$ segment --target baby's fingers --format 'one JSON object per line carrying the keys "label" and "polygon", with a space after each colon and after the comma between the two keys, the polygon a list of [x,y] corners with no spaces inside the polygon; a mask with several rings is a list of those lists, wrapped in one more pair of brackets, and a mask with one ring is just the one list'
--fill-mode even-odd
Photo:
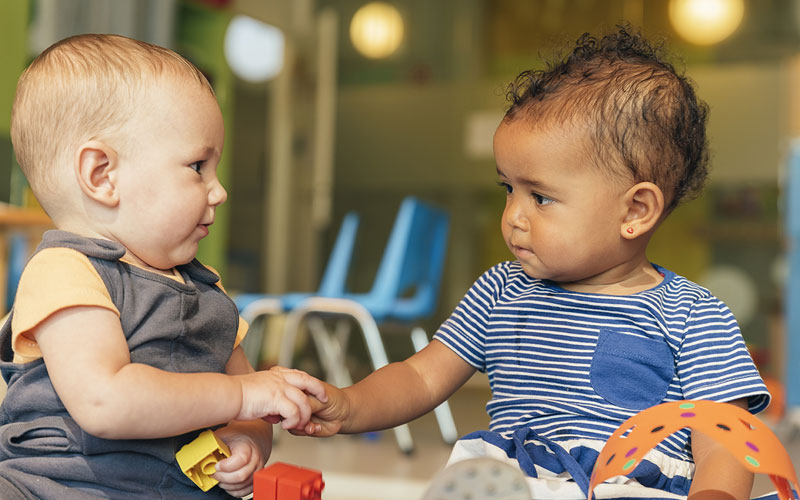
{"label": "baby's fingers", "polygon": [[244,497],[253,492],[253,482],[252,477],[248,477],[246,480],[239,482],[227,482],[220,480],[219,486],[232,496],[239,498]]}
{"label": "baby's fingers", "polygon": [[322,436],[322,425],[314,421],[313,416],[305,425],[300,427],[286,429],[291,434],[297,436],[315,436],[319,437]]}
{"label": "baby's fingers", "polygon": [[[274,402],[274,411],[280,418],[281,427],[285,429],[296,427],[301,421],[305,423],[308,419],[307,415],[304,421],[302,411],[289,397],[283,397]],[[275,415],[269,415],[264,419],[271,422],[275,420]]]}
{"label": "baby's fingers", "polygon": [[212,477],[220,482],[220,487],[232,495],[239,497],[247,495],[252,492],[252,476],[256,466],[250,463],[252,457],[249,448],[240,446],[236,451],[232,448],[232,456],[216,464],[217,473],[216,471]]}
{"label": "baby's fingers", "polygon": [[271,424],[277,424],[281,421],[282,417],[279,415],[269,415],[264,417],[261,419]]}
{"label": "baby's fingers", "polygon": [[301,428],[310,420],[312,411],[309,403],[309,399],[305,393],[294,387],[288,387],[284,390],[284,394],[288,402],[294,406],[294,411],[288,410],[293,414],[287,416],[281,413],[284,418],[281,423],[282,429]]}
{"label": "baby's fingers", "polygon": [[309,421],[305,426],[304,431],[307,435],[311,435],[320,434],[322,431],[322,425],[313,421]]}
{"label": "baby's fingers", "polygon": [[327,395],[323,383],[319,380],[311,376],[304,372],[297,370],[282,368],[280,369],[286,381],[293,386],[312,395],[323,402],[327,402]]}
{"label": "baby's fingers", "polygon": [[238,477],[231,474],[231,473],[235,473],[244,467],[248,462],[250,458],[239,454],[233,454],[232,456],[221,461],[216,464],[216,471],[214,475],[214,478],[220,481],[229,482],[234,481],[241,481],[247,478],[245,477]]}
{"label": "baby's fingers", "polygon": [[307,398],[309,405],[311,409],[311,413],[314,414],[319,412],[323,410],[327,407],[327,401],[323,402],[313,396]]}

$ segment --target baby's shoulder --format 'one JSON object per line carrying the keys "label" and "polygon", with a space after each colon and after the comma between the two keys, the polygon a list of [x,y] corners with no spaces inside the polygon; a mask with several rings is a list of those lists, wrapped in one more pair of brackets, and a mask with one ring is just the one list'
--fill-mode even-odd
{"label": "baby's shoulder", "polygon": [[49,247],[37,251],[30,259],[23,271],[21,278],[21,282],[40,281],[50,282],[57,281],[74,281],[85,275],[96,275],[97,273],[88,256],[72,248],[58,247]]}
{"label": "baby's shoulder", "polygon": [[711,291],[703,286],[679,274],[656,265],[656,269],[664,276],[664,282],[662,288],[666,294],[675,297],[679,297],[685,300],[698,301],[717,300]]}
{"label": "baby's shoulder", "polygon": [[503,261],[493,266],[486,271],[484,273],[482,277],[496,279],[500,279],[506,282],[511,281],[533,281],[524,271],[519,261]]}

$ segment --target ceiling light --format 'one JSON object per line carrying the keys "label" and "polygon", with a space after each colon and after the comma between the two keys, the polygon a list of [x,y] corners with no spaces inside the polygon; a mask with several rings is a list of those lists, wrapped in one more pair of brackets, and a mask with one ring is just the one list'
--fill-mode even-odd
{"label": "ceiling light", "polygon": [[720,42],[732,34],[741,23],[744,13],[744,0],[669,0],[669,17],[674,28],[681,37],[694,44],[701,45],[710,45]]}
{"label": "ceiling light", "polygon": [[353,17],[350,26],[350,38],[356,49],[364,56],[375,59],[384,58],[394,53],[398,48],[403,38],[404,26],[402,17],[395,7],[383,2],[371,2],[359,8]]}
{"label": "ceiling light", "polygon": [[244,80],[255,83],[261,82],[274,78],[283,68],[285,40],[282,32],[277,28],[247,16],[235,16],[228,25],[224,39],[224,54],[230,68],[236,75]]}

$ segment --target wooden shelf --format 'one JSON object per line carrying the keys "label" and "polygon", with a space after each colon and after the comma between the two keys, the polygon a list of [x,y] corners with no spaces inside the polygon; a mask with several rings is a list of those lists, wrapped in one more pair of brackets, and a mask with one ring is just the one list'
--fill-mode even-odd
{"label": "wooden shelf", "polygon": [[40,227],[53,226],[52,222],[45,212],[41,209],[37,208],[23,208],[10,205],[4,203],[0,203],[0,227],[30,227],[28,226]]}

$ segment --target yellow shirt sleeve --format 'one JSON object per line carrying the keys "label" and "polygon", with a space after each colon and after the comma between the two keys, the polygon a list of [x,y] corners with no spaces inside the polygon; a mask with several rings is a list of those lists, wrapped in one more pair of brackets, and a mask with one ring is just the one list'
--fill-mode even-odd
{"label": "yellow shirt sleeve", "polygon": [[66,248],[47,248],[35,254],[24,269],[20,279],[14,305],[12,321],[12,347],[15,353],[15,362],[22,363],[41,358],[41,353],[33,335],[35,328],[53,314],[67,308],[81,306],[93,306],[108,309],[119,315],[102,279],[87,257],[79,251]]}
{"label": "yellow shirt sleeve", "polygon": [[239,320],[237,334],[235,342],[234,347],[238,347],[239,345],[245,337],[249,329],[249,324],[244,320],[243,320],[240,315]]}
{"label": "yellow shirt sleeve", "polygon": [[[36,253],[26,266],[21,276],[15,300],[12,321],[12,348],[15,354],[14,363],[25,363],[41,358],[41,353],[34,337],[35,328],[54,313],[70,307],[85,306],[101,307],[112,311],[119,316],[119,312],[113,302],[101,277],[86,255],[76,250],[65,248],[47,248]],[[240,318],[235,344],[237,347],[248,332],[248,324]]]}

